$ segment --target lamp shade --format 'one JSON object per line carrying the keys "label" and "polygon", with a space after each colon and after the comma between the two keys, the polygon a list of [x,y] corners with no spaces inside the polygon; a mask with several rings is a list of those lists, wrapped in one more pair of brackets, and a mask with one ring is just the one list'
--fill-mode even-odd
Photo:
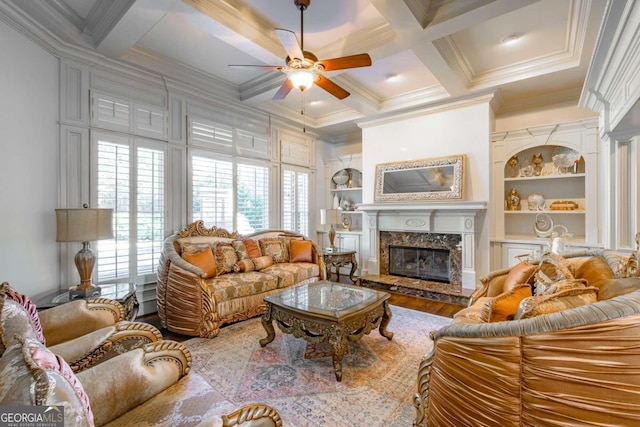
{"label": "lamp shade", "polygon": [[336,224],[340,222],[339,215],[339,210],[335,209],[321,209],[320,216],[320,221],[322,225],[331,224]]}
{"label": "lamp shade", "polygon": [[56,209],[57,231],[56,242],[86,242],[114,238],[112,222],[113,214],[113,209],[83,208],[75,209]]}

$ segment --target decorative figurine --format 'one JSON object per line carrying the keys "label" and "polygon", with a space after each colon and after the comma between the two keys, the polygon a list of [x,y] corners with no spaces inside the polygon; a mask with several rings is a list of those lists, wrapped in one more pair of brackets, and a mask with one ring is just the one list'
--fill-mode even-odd
{"label": "decorative figurine", "polygon": [[535,193],[531,193],[527,198],[528,205],[528,209],[533,211],[546,209],[545,208],[546,206],[546,202],[544,198],[541,194]]}
{"label": "decorative figurine", "polygon": [[533,165],[533,174],[536,176],[540,176],[542,173],[543,166],[544,160],[542,154],[537,153],[533,155],[532,161]]}
{"label": "decorative figurine", "polygon": [[507,172],[509,176],[509,177],[513,178],[517,176],[519,171],[518,167],[519,161],[517,155],[513,155],[507,162],[508,168]]}
{"label": "decorative figurine", "polygon": [[524,158],[520,171],[521,176],[524,177],[531,177],[533,173],[533,167],[526,158],[525,160]]}
{"label": "decorative figurine", "polygon": [[520,196],[515,188],[512,188],[506,197],[506,209],[511,211],[520,210],[521,208],[521,200]]}

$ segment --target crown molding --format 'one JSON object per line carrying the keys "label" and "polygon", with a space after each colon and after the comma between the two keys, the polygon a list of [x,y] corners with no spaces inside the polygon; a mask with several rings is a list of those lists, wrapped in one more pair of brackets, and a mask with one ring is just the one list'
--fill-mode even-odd
{"label": "crown molding", "polygon": [[357,123],[359,127],[364,128],[395,122],[402,120],[407,120],[413,118],[467,107],[480,104],[490,104],[494,96],[494,91],[482,93],[476,93],[472,95],[449,99],[434,103],[429,105],[406,109],[401,111],[395,111],[358,121]]}
{"label": "crown molding", "polygon": [[440,100],[449,96],[449,93],[440,84],[432,87],[418,90],[393,97],[385,98],[382,102],[382,106],[381,111],[385,111],[394,110],[428,104],[428,103]]}
{"label": "crown molding", "polygon": [[98,0],[90,12],[86,20],[84,31],[89,33],[96,46],[98,46],[105,39],[120,20],[135,2],[135,0]]}

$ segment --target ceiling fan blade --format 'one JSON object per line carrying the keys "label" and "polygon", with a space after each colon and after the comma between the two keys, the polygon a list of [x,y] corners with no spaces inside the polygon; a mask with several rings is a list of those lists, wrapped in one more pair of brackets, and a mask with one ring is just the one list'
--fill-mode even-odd
{"label": "ceiling fan blade", "polygon": [[319,61],[320,64],[324,67],[324,71],[331,71],[343,69],[354,68],[369,66],[373,63],[369,55],[365,53],[366,54],[361,54],[330,59]]}
{"label": "ceiling fan blade", "polygon": [[275,100],[280,100],[284,99],[293,88],[291,81],[287,78],[285,81],[275,94],[272,99]]}
{"label": "ceiling fan blade", "polygon": [[319,74],[319,78],[315,82],[315,84],[328,92],[339,99],[343,99],[349,96],[350,93],[338,85],[327,78]]}
{"label": "ceiling fan blade", "polygon": [[300,59],[304,59],[304,56],[299,44],[296,36],[294,32],[288,30],[282,29],[274,29],[279,38],[288,55],[292,59],[296,58]]}
{"label": "ceiling fan blade", "polygon": [[248,68],[257,68],[272,71],[279,71],[283,68],[281,66],[277,66],[259,65],[248,65],[234,64],[230,64],[229,67]]}

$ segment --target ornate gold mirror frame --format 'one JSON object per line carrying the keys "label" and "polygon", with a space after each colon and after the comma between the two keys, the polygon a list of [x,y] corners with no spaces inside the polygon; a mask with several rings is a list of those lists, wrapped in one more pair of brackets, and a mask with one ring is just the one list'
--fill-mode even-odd
{"label": "ornate gold mirror frame", "polygon": [[463,198],[464,167],[465,155],[456,155],[447,157],[386,163],[376,165],[374,202],[392,202],[407,201],[411,202],[439,200],[455,200]]}

